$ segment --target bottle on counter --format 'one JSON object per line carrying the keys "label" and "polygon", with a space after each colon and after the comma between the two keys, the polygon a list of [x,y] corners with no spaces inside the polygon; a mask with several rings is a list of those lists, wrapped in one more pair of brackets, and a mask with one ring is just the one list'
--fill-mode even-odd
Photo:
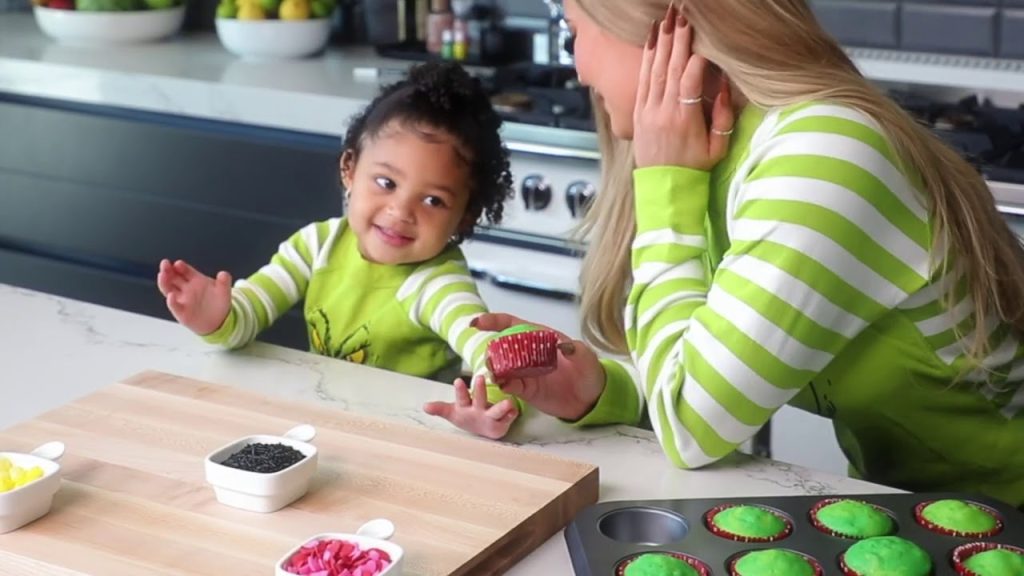
{"label": "bottle on counter", "polygon": [[449,60],[454,59],[454,34],[452,28],[447,28],[442,33],[442,46],[440,56],[444,59]]}
{"label": "bottle on counter", "polygon": [[433,54],[439,54],[442,52],[444,41],[443,35],[446,30],[450,31],[453,25],[454,17],[449,4],[449,0],[431,0],[430,5],[430,11],[427,17],[427,51]]}
{"label": "bottle on counter", "polygon": [[455,19],[453,26],[453,37],[452,58],[457,61],[465,61],[468,56],[468,40],[465,20]]}

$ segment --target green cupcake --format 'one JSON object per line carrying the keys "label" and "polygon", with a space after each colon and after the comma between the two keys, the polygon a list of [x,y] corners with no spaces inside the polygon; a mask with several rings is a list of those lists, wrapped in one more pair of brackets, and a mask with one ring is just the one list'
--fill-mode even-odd
{"label": "green cupcake", "polygon": [[788,536],[792,529],[791,523],[779,514],[761,506],[747,505],[732,505],[719,507],[711,510],[707,517],[709,529],[718,536],[734,540],[750,542],[767,542],[777,540]]}
{"label": "green cupcake", "polygon": [[839,537],[857,539],[889,535],[894,532],[895,524],[890,516],[876,507],[861,501],[846,499],[830,499],[821,502],[811,510],[811,519],[816,528],[826,533]]}
{"label": "green cupcake", "polygon": [[946,499],[921,504],[917,507],[915,516],[919,524],[935,532],[962,537],[983,537],[997,534],[1001,529],[1001,522],[993,513],[984,507],[960,500]]}
{"label": "green cupcake", "polygon": [[701,573],[687,562],[671,554],[659,553],[644,553],[628,561],[621,572],[621,576],[701,576]]}
{"label": "green cupcake", "polygon": [[973,576],[1024,576],[1024,551],[1020,548],[998,544],[975,544],[982,547],[989,547],[973,553],[964,561],[957,564],[970,570]]}
{"label": "green cupcake", "polygon": [[932,561],[927,552],[908,540],[894,536],[883,536],[864,539],[854,544],[842,555],[841,562],[844,572],[848,576],[928,576],[932,569]]}
{"label": "green cupcake", "polygon": [[814,576],[821,573],[820,568],[806,557],[800,554],[788,550],[778,549],[769,549],[746,553],[733,563],[730,568],[731,576]]}

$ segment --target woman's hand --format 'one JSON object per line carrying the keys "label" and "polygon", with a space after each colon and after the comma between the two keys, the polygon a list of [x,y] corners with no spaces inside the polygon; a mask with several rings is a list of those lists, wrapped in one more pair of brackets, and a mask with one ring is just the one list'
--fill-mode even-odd
{"label": "woman's hand", "polygon": [[661,166],[681,166],[699,170],[710,170],[726,155],[734,120],[729,85],[723,73],[711,110],[709,127],[704,110],[704,84],[708,63],[704,57],[692,53],[693,30],[685,18],[672,5],[661,23],[654,22],[645,48],[640,72],[634,119],[633,142],[636,167]]}
{"label": "woman's hand", "polygon": [[456,398],[454,403],[436,401],[425,404],[423,408],[427,414],[444,418],[459,428],[477,435],[497,440],[504,437],[519,414],[514,401],[506,398],[495,404],[488,403],[485,379],[478,375],[474,380],[472,397],[464,380],[458,379],[454,384]]}
{"label": "woman's hand", "polygon": [[[605,383],[605,373],[594,350],[581,341],[575,341],[559,332],[559,350],[556,370],[546,375],[534,378],[516,379],[497,383],[504,392],[515,395],[544,413],[568,420],[579,420],[593,408],[604,389]],[[480,330],[497,332],[527,322],[509,314],[484,314],[477,318],[472,325]]]}
{"label": "woman's hand", "polygon": [[223,324],[229,313],[231,304],[231,277],[226,271],[220,271],[214,279],[201,273],[182,260],[171,262],[165,259],[161,261],[157,279],[158,288],[165,297],[168,308],[177,321],[199,335],[204,335],[214,332]]}

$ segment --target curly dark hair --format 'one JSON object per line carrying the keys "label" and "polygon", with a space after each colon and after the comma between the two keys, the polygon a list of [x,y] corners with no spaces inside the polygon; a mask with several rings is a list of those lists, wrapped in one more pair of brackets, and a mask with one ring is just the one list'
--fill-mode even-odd
{"label": "curly dark hair", "polygon": [[[351,120],[343,144],[343,150],[358,157],[366,138],[376,136],[385,127],[396,120],[406,124],[423,124],[448,133],[460,143],[460,148],[470,155],[470,197],[466,211],[476,222],[482,214],[490,224],[498,224],[502,219],[505,201],[513,195],[513,180],[509,166],[509,153],[499,134],[502,120],[492,107],[489,97],[482,85],[459,65],[452,62],[429,62],[411,67],[406,78],[383,88],[377,97],[358,115]],[[457,245],[473,234],[471,227],[467,230],[459,230],[452,242]]]}

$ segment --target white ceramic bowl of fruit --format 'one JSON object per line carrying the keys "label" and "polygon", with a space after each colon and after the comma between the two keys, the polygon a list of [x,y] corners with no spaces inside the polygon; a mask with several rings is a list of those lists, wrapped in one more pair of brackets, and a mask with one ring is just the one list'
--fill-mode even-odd
{"label": "white ceramic bowl of fruit", "polygon": [[243,58],[264,59],[289,59],[309,57],[322,52],[330,38],[330,16],[335,7],[335,0],[222,0],[217,8],[215,23],[217,34],[223,46],[230,52]]}
{"label": "white ceramic bowl of fruit", "polygon": [[60,485],[60,465],[56,462],[64,454],[64,445],[59,442],[49,442],[28,453],[0,452],[0,534],[13,531],[47,514],[52,506],[52,500]]}
{"label": "white ceramic bowl of fruit", "polygon": [[181,28],[185,14],[184,0],[33,0],[35,18],[39,26],[45,34],[62,43],[94,45],[117,45],[158,41],[174,35]]}

